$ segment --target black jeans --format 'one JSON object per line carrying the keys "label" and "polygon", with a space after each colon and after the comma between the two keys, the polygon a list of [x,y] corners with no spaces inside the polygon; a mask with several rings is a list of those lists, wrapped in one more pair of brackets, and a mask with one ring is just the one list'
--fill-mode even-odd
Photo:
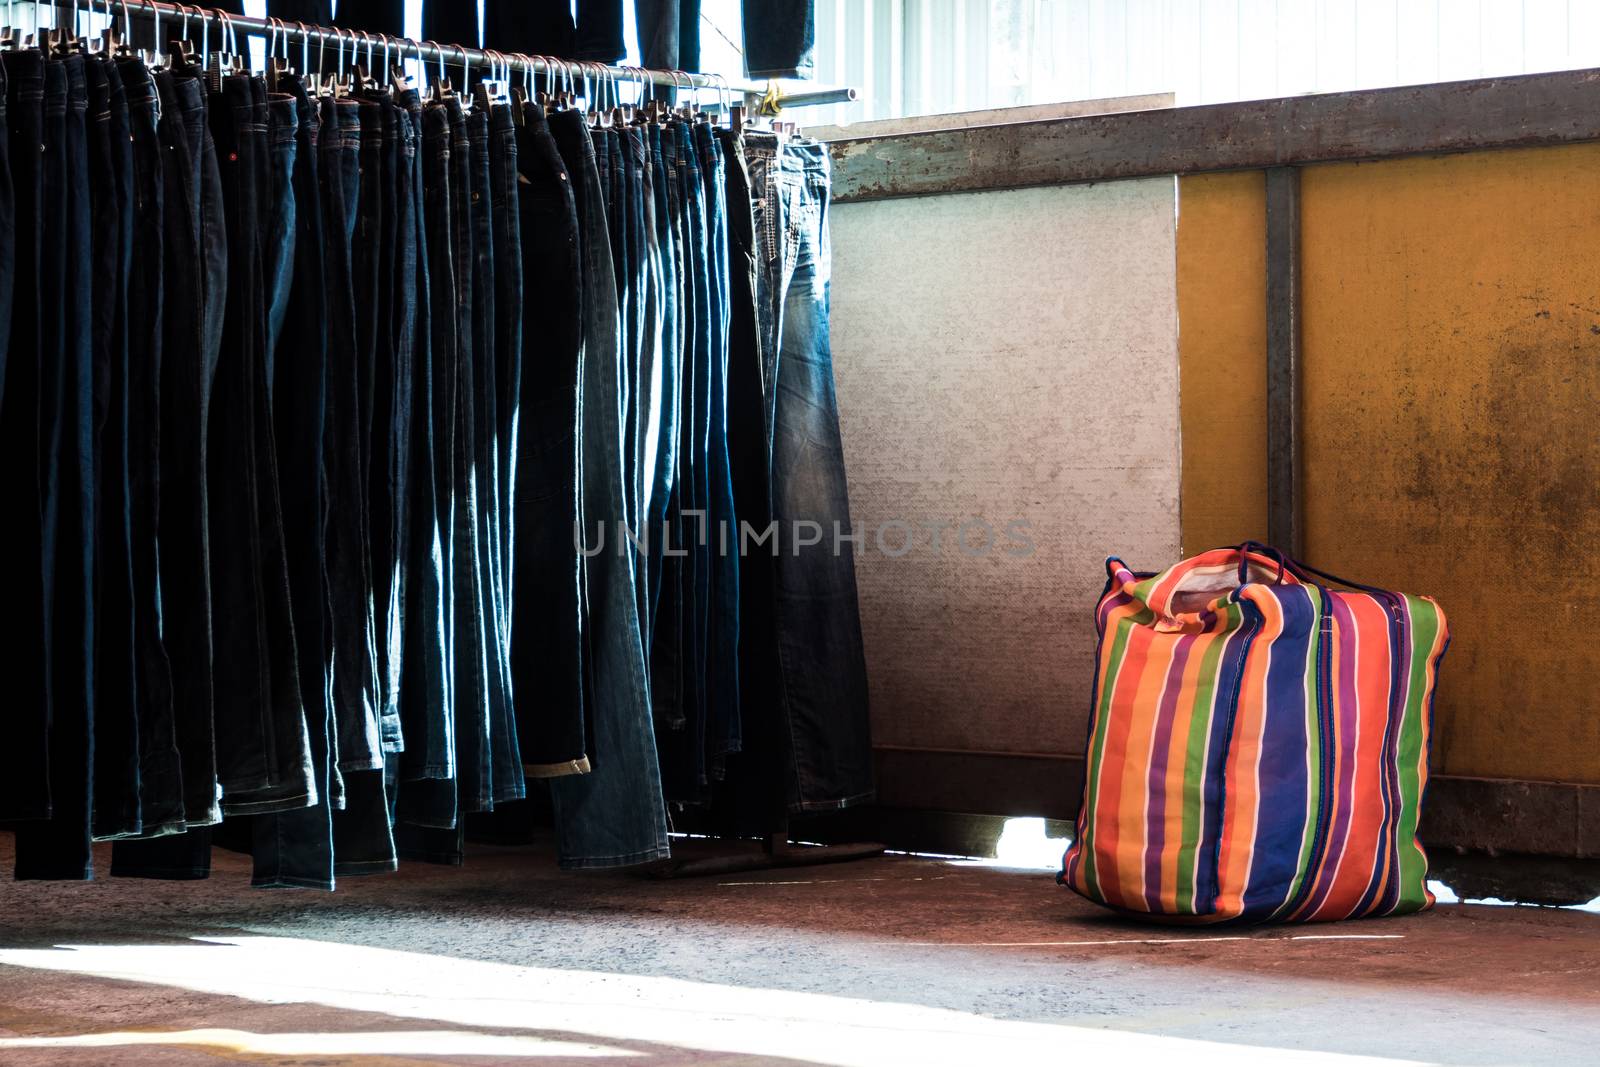
{"label": "black jeans", "polygon": [[48,819],[50,810],[47,685],[43,635],[39,622],[46,609],[43,581],[42,510],[43,441],[39,410],[47,287],[42,276],[46,190],[44,183],[44,59],[36,49],[0,53],[6,80],[5,147],[11,199],[0,204],[8,214],[0,240],[12,243],[15,287],[6,289],[8,321],[0,339],[6,346],[0,370],[0,445],[8,459],[0,468],[0,487],[19,510],[19,520],[4,525],[5,576],[16,605],[4,615],[4,640],[0,647],[12,686],[7,747],[13,755],[8,773],[0,776],[0,819]]}
{"label": "black jeans", "polygon": [[753,78],[809,78],[813,76],[814,16],[814,0],[741,0],[746,74]]}
{"label": "black jeans", "polygon": [[45,660],[48,670],[50,820],[22,825],[17,832],[16,878],[86,879],[92,876],[90,814],[92,810],[94,655],[94,486],[92,474],[92,341],[88,309],[94,300],[86,117],[88,98],[83,55],[44,63],[44,224],[40,298],[45,306],[41,334],[41,423],[46,444],[41,477],[44,486],[42,522]]}
{"label": "black jeans", "polygon": [[581,271],[578,228],[572,181],[541,107],[527,105],[517,155],[522,180],[518,183],[526,322],[523,336],[514,502],[514,589],[511,658],[518,736],[527,773],[539,778],[581,773],[590,769],[585,742],[582,644],[580,640],[581,569],[572,534],[578,523],[578,374],[582,342]]}
{"label": "black jeans", "polygon": [[127,102],[132,173],[132,254],[127,295],[129,489],[135,607],[134,628],[138,689],[139,773],[142,835],[149,837],[181,832],[185,826],[181,761],[175,729],[172,669],[163,636],[163,604],[158,582],[160,544],[158,534],[160,484],[161,373],[163,360],[163,278],[166,256],[166,170],[171,166],[158,134],[160,110],[155,82],[141,59],[124,58],[117,65]]}
{"label": "black jeans", "polygon": [[98,520],[95,536],[96,601],[93,838],[105,840],[141,833],[138,714],[129,468],[128,324],[128,277],[130,269],[133,179],[127,105],[119,73],[111,61],[95,55],[85,62],[89,99],[88,138],[95,299],[92,306],[94,507]]}
{"label": "black jeans", "polygon": [[226,77],[210,106],[211,126],[219,152],[228,231],[227,314],[214,390],[209,459],[214,669],[218,771],[225,813],[238,815],[297,809],[317,802],[309,739],[302,703],[281,509],[267,354],[270,292],[264,239],[281,208],[273,205],[265,84],[249,74]]}

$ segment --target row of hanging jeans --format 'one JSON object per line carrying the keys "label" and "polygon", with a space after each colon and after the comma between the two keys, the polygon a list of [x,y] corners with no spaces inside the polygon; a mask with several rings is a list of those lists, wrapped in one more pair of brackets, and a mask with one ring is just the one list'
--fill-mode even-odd
{"label": "row of hanging jeans", "polygon": [[563,866],[620,866],[668,855],[668,803],[703,804],[734,791],[759,793],[760,821],[848,804],[871,794],[865,680],[851,556],[831,543],[742,551],[740,518],[850,526],[827,336],[827,156],[819,146],[685,119],[593,128],[584,112],[387,87],[321,94],[300,78],[147,66],[137,55],[0,53],[4,82],[0,169],[0,475],[23,507],[8,528],[11,773],[0,780],[0,821],[16,831],[18,878],[90,878],[93,841],[113,841],[112,875],[204,878],[213,841],[252,852],[255,885],[331,888],[337,876],[392,870],[401,857],[460,863],[467,817],[524,798],[526,776],[549,782]]}

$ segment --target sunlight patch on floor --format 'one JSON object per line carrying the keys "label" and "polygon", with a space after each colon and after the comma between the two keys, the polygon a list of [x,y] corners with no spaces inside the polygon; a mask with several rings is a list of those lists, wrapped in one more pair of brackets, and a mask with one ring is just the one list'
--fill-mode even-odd
{"label": "sunlight patch on floor", "polygon": [[42,1037],[0,1037],[0,1059],[7,1050],[38,1049],[99,1048],[138,1046],[183,1046],[219,1049],[240,1054],[283,1056],[376,1055],[417,1056],[475,1056],[505,1058],[559,1057],[571,1058],[634,1057],[641,1053],[591,1044],[551,1040],[532,1036],[487,1034],[468,1031],[366,1031],[283,1033],[258,1033],[229,1029],[197,1029],[178,1031],[129,1031]]}
{"label": "sunlight patch on floor", "polygon": [[291,938],[245,936],[196,939],[191,943],[133,946],[87,945],[0,950],[0,964],[150,983],[268,1003],[303,1003],[481,1028],[520,1029],[577,1045],[629,1042],[850,1067],[909,1061],[924,1067],[1044,1061],[1070,1048],[1074,1058],[1099,1057],[1119,1063],[1183,1062],[1187,1065],[1321,1065],[1351,1067],[1409,1062],[1376,1057],[1213,1042],[1090,1027],[1006,1020],[962,1011],[818,993],[749,988],[664,977],[512,965]]}

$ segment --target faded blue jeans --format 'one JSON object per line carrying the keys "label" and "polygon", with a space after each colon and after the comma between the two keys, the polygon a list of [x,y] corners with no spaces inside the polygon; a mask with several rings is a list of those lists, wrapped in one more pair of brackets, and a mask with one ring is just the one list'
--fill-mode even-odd
{"label": "faded blue jeans", "polygon": [[[802,142],[781,144],[770,134],[749,134],[746,139],[757,257],[756,299],[768,439],[768,480],[772,519],[778,524],[778,552],[772,567],[772,624],[779,677],[774,696],[788,725],[787,795],[790,811],[827,811],[864,801],[872,796],[868,698],[853,556],[834,536],[835,529],[849,535],[851,527],[828,326],[831,257],[828,224],[830,185],[829,157],[824,145]],[[823,532],[819,543],[801,546],[796,527],[809,522]]]}
{"label": "faded blue jeans", "polygon": [[612,251],[593,145],[579,113],[567,111],[550,115],[550,126],[574,180],[582,254],[583,351],[580,362],[579,430],[581,451],[580,526],[584,543],[584,633],[592,772],[551,779],[562,868],[621,867],[665,858],[670,854],[637,604],[635,555],[630,543],[617,541],[617,524],[628,516],[622,425],[623,363]]}

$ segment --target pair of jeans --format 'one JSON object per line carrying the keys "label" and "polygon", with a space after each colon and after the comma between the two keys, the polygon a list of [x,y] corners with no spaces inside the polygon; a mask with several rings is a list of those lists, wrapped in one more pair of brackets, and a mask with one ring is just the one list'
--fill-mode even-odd
{"label": "pair of jeans", "polygon": [[811,78],[814,72],[814,0],[742,0],[742,22],[746,74],[753,78]]}
{"label": "pair of jeans", "polygon": [[415,312],[409,440],[410,505],[405,513],[403,589],[404,670],[399,679],[399,707],[406,744],[397,773],[401,782],[455,778],[454,725],[447,622],[449,465],[446,450],[449,438],[449,388],[444,373],[451,365],[455,334],[454,279],[450,227],[450,134],[446,110],[438,103],[423,109],[418,93],[408,89],[401,97],[416,139],[416,155],[412,165],[410,196],[416,263],[411,283]]}
{"label": "pair of jeans", "polygon": [[[474,204],[484,195],[475,178],[475,148],[471,126],[457,96],[444,100],[451,127],[451,194],[455,268],[457,325],[451,389],[451,598],[451,649],[455,696],[458,811],[483,810],[493,789],[490,744],[493,698],[490,686],[483,530],[484,521],[477,412],[481,389],[477,361],[482,357],[480,315],[484,306],[481,285],[487,275],[477,249],[488,232],[479,233],[479,213]],[[438,825],[456,826],[455,816]]]}
{"label": "pair of jeans", "polygon": [[317,103],[297,76],[279,76],[288,99],[271,98],[269,124],[274,190],[287,170],[289,214],[275,248],[289,263],[288,300],[296,310],[292,317],[269,316],[268,363],[281,478],[281,502],[298,662],[317,803],[302,809],[261,815],[252,820],[253,886],[333,889],[332,811],[344,802],[343,781],[333,764],[334,727],[330,681],[328,584],[324,572],[323,432],[326,389],[326,285],[323,260],[324,220],[318,174],[319,115]]}
{"label": "pair of jeans", "polygon": [[700,49],[699,40],[700,0],[635,0],[636,28],[643,64],[646,68],[695,72],[699,71]]}
{"label": "pair of jeans", "polygon": [[695,137],[703,174],[707,221],[707,262],[709,338],[707,365],[709,379],[706,434],[708,490],[707,502],[712,540],[709,589],[710,623],[707,639],[707,724],[709,773],[713,779],[722,779],[725,757],[742,749],[738,659],[739,631],[739,529],[733,494],[727,433],[729,336],[729,254],[726,173],[722,145],[709,125],[696,125]]}
{"label": "pair of jeans", "polygon": [[[787,726],[774,711],[782,706],[773,608],[774,558],[771,552],[753,548],[739,557],[739,688],[741,707],[758,709],[764,713],[741,716],[742,756],[729,769],[728,786],[721,798],[729,832],[760,836],[782,829],[787,822]],[[768,454],[760,335],[756,320],[757,256],[751,188],[745,160],[744,139],[730,130],[717,131],[724,150],[729,252],[729,356],[727,366],[727,435],[734,509],[741,523],[756,531],[766,530],[771,520],[767,462]]]}
{"label": "pair of jeans", "polygon": [[649,613],[646,623],[647,648],[654,633],[663,594],[663,578],[667,565],[665,523],[676,482],[681,394],[681,338],[678,312],[681,266],[673,200],[677,184],[669,174],[661,126],[652,123],[647,129],[650,157],[649,250],[655,276],[656,312],[655,339],[657,358],[652,377],[657,415],[655,459],[647,475],[651,480],[645,519],[650,535],[647,570]]}
{"label": "pair of jeans", "polygon": [[[839,549],[834,531],[851,531],[828,326],[831,255],[827,214],[830,192],[829,156],[824,145],[811,142],[779,143],[771,134],[747,134],[758,260],[756,303],[763,356],[770,512],[782,540],[773,562],[772,607],[778,681],[778,712],[788,725],[789,749],[784,773],[790,811],[831,810],[871,798],[872,790],[868,701],[853,556]],[[795,533],[808,522],[825,533],[818,543],[802,546]]]}
{"label": "pair of jeans", "polygon": [[481,616],[471,633],[482,644],[482,679],[487,701],[487,718],[483,723],[478,792],[464,795],[470,811],[491,811],[497,802],[520,799],[526,792],[515,740],[507,657],[509,620],[505,579],[501,475],[504,470],[500,414],[504,376],[501,347],[503,297],[520,304],[521,293],[501,292],[509,277],[501,271],[503,253],[499,246],[503,222],[495,218],[497,203],[503,216],[510,208],[502,181],[497,192],[495,157],[511,150],[509,109],[494,109],[496,117],[480,108],[469,117],[471,177],[470,214],[473,239],[471,395],[461,409],[467,438],[472,441],[471,480],[476,502],[475,541]]}
{"label": "pair of jeans", "polygon": [[95,600],[95,695],[92,836],[99,841],[138,835],[142,831],[139,768],[138,692],[131,500],[130,495],[127,299],[131,259],[133,177],[128,110],[119,72],[108,58],[93,55],[84,63],[88,92],[88,158],[95,299],[91,307],[94,503],[98,523],[94,533]]}
{"label": "pair of jeans", "polygon": [[362,346],[375,280],[358,272],[356,233],[365,220],[369,236],[374,222],[370,196],[362,201],[363,143],[368,163],[375,163],[382,136],[382,116],[371,100],[323,98],[318,167],[322,181],[324,260],[328,302],[328,391],[323,419],[323,476],[325,480],[326,572],[330,586],[334,728],[334,753],[344,784],[344,807],[333,812],[334,873],[367,873],[396,867],[384,778],[386,746],[374,635],[370,545],[366,539],[366,466],[370,404],[365,391],[371,380],[371,349]]}
{"label": "pair of jeans", "polygon": [[[166,156],[161,359],[159,401],[159,586],[164,640],[172,671],[175,726],[187,824],[204,827],[220,820],[214,733],[207,442],[211,395],[219,354],[226,279],[226,235],[222,214],[220,173],[206,115],[204,89],[197,74],[171,69],[156,74],[160,120],[158,135]],[[131,866],[137,862],[129,854],[118,862]]]}
{"label": "pair of jeans", "polygon": [[691,329],[685,341],[684,422],[682,451],[685,494],[683,543],[686,549],[686,601],[683,675],[687,732],[681,743],[689,747],[679,765],[681,775],[680,797],[694,799],[708,779],[708,731],[711,699],[710,670],[715,653],[711,646],[712,611],[711,594],[716,532],[710,524],[711,510],[709,460],[712,344],[714,332],[710,262],[710,236],[704,169],[697,147],[695,129],[688,124],[677,125],[685,213],[686,280]]}
{"label": "pair of jeans", "polygon": [[352,248],[352,270],[356,282],[357,336],[363,526],[371,585],[375,674],[374,691],[384,752],[395,751],[402,742],[395,695],[390,688],[390,614],[394,565],[393,429],[395,368],[392,328],[395,222],[393,210],[397,130],[393,106],[382,93],[370,93],[359,100],[361,178],[358,199],[358,221]]}
{"label": "pair of jeans", "polygon": [[632,345],[631,357],[633,410],[630,422],[635,436],[630,456],[633,467],[631,483],[633,497],[632,524],[642,548],[636,548],[637,590],[641,634],[648,635],[651,615],[649,529],[661,441],[662,362],[660,277],[657,248],[654,239],[654,194],[650,154],[644,128],[632,125],[621,132],[626,196],[624,207],[629,217],[627,237],[628,271],[633,292]]}
{"label": "pair of jeans", "polygon": [[329,580],[331,665],[337,768],[343,773],[383,768],[373,631],[370,573],[365,534],[361,431],[361,371],[358,344],[354,240],[360,208],[361,103],[354,99],[323,97],[320,104],[319,173],[322,199],[327,322],[326,395],[323,442],[325,538],[325,573]]}
{"label": "pair of jeans", "polygon": [[41,404],[43,509],[41,526],[45,659],[47,671],[48,763],[51,808],[48,821],[23,824],[17,831],[16,878],[85,879],[92,877],[91,832],[94,711],[94,532],[92,335],[89,309],[95,299],[91,256],[92,230],[86,117],[88,97],[83,55],[71,55],[44,63],[43,253],[41,259]]}
{"label": "pair of jeans", "polygon": [[14,285],[3,289],[9,313],[0,340],[5,352],[0,362],[0,445],[8,461],[0,466],[0,489],[18,509],[21,521],[4,524],[5,580],[15,605],[4,616],[4,639],[0,644],[11,689],[7,748],[12,755],[9,773],[0,776],[0,820],[48,819],[50,806],[47,687],[43,636],[38,622],[44,611],[41,479],[44,459],[40,415],[44,300],[50,297],[41,275],[44,251],[44,205],[48,192],[44,184],[44,58],[38,50],[0,52],[0,68],[5,74],[5,128],[0,134],[6,155],[9,199],[0,203],[0,209],[9,212],[0,241],[10,243]]}
{"label": "pair of jeans", "polygon": [[[693,306],[682,155],[678,124],[652,128],[653,149],[659,143],[658,208],[662,210],[668,281],[666,286],[671,332],[664,342],[670,359],[663,391],[664,421],[671,425],[665,433],[670,453],[664,457],[664,488],[654,534],[660,545],[660,574],[654,577],[654,608],[649,637],[652,707],[658,731],[682,729],[687,721],[687,704],[683,671],[692,574],[688,566],[683,509],[688,489],[686,440],[689,436],[692,365]],[[662,752],[671,752],[670,739],[662,733]]]}
{"label": "pair of jeans", "polygon": [[580,420],[578,379],[583,340],[579,235],[573,184],[541,106],[529,103],[519,133],[517,186],[526,327],[523,332],[516,443],[516,472],[512,487],[514,580],[510,658],[518,736],[526,773],[542,779],[590,770],[585,740],[580,556],[572,538],[579,521]]}
{"label": "pair of jeans", "polygon": [[268,328],[272,301],[265,243],[284,207],[274,203],[269,153],[266,90],[261,78],[244,74],[225,77],[208,110],[219,157],[228,230],[227,311],[212,403],[226,414],[211,423],[208,459],[217,763],[224,813],[242,815],[297,809],[317,802],[309,738],[302,702],[278,481],[276,437],[268,378]]}
{"label": "pair of jeans", "polygon": [[205,86],[193,67],[175,67],[155,74],[160,118],[157,135],[166,158],[162,288],[162,364],[160,368],[160,457],[157,520],[160,542],[158,578],[163,637],[173,673],[173,714],[188,832],[117,843],[112,854],[112,876],[139,878],[205,878],[211,869],[211,825],[222,820],[214,728],[211,587],[210,495],[206,490],[211,394],[221,348],[227,281],[227,235],[222,206],[222,177],[206,112]]}
{"label": "pair of jeans", "polygon": [[[397,846],[409,855],[419,828],[454,831],[459,825],[458,778],[465,762],[459,746],[463,730],[472,728],[460,685],[456,623],[462,612],[458,600],[471,586],[457,583],[457,509],[465,511],[465,501],[457,499],[457,386],[464,325],[470,341],[470,321],[463,311],[463,280],[470,287],[470,262],[464,260],[462,245],[468,238],[466,198],[468,168],[465,117],[454,97],[430,103],[423,112],[424,211],[432,320],[429,332],[433,478],[438,547],[433,554],[441,580],[440,623],[443,674],[436,692],[407,684],[403,713],[430,731],[426,760],[410,749],[402,754],[395,810]],[[444,702],[436,711],[430,700],[440,694]]]}
{"label": "pair of jeans", "polygon": [[161,385],[164,354],[163,275],[166,268],[166,171],[170,165],[159,135],[160,104],[154,79],[141,59],[129,56],[116,62],[128,108],[132,214],[127,299],[127,353],[129,501],[135,605],[134,626],[136,661],[141,832],[146,838],[178,833],[184,829],[184,793],[174,717],[173,674],[165,643],[162,594],[159,587],[160,539],[158,534],[161,482]]}
{"label": "pair of jeans", "polygon": [[[560,0],[484,0],[484,45],[502,51],[616,64],[625,54],[622,0],[578,0],[575,20],[570,5]],[[426,0],[424,8],[424,38],[474,44],[478,39],[471,7],[448,0]]]}
{"label": "pair of jeans", "polygon": [[519,144],[510,105],[496,105],[489,116],[488,171],[492,242],[489,272],[494,291],[493,340],[494,358],[488,383],[493,405],[493,420],[487,420],[494,487],[492,499],[495,566],[493,577],[498,587],[493,667],[499,676],[500,697],[493,728],[494,800],[499,802],[524,798],[526,791],[515,712],[515,689],[510,657],[514,608],[515,496],[517,439],[520,433],[519,399],[522,369],[523,299],[520,204],[517,190]]}
{"label": "pair of jeans", "polygon": [[592,142],[579,112],[565,111],[550,116],[550,125],[573,183],[582,261],[583,350],[580,362],[580,517],[586,597],[583,636],[591,773],[551,778],[561,865],[566,868],[608,867],[647,862],[669,856],[666,817],[651,718],[647,675],[635,594],[636,575],[632,550],[617,543],[617,526],[626,516],[621,424],[622,365],[615,283],[604,200]]}

